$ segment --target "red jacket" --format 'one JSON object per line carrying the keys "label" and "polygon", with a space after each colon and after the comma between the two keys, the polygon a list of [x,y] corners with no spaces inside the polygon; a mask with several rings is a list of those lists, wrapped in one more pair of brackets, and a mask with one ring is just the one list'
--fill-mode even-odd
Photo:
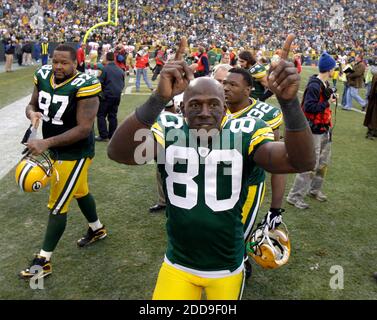
{"label": "red jacket", "polygon": [[299,57],[294,59],[294,64],[297,69],[298,73],[301,73],[302,69],[301,60]]}
{"label": "red jacket", "polygon": [[77,63],[80,65],[83,62],[85,62],[85,53],[82,47],[81,47],[77,49],[76,54]]}
{"label": "red jacket", "polygon": [[165,61],[164,63],[164,52],[163,50],[159,50],[156,55],[156,56],[155,60],[157,65],[162,65],[160,66],[164,65]]}
{"label": "red jacket", "polygon": [[148,67],[149,65],[149,54],[145,54],[144,56],[140,56],[139,53],[136,57],[136,68],[139,69],[144,69]]}

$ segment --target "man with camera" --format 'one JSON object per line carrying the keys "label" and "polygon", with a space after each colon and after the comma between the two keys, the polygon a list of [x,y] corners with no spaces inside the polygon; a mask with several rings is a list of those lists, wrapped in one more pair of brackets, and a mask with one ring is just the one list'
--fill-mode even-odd
{"label": "man with camera", "polygon": [[330,85],[328,80],[332,78],[336,65],[336,61],[328,53],[324,52],[320,57],[318,66],[319,68],[319,75],[314,75],[310,78],[302,100],[301,106],[308,121],[313,134],[316,156],[316,165],[313,171],[296,174],[294,183],[288,195],[287,200],[288,203],[300,209],[306,209],[310,206],[303,200],[307,194],[317,200],[322,202],[328,199],[321,191],[323,182],[330,158],[331,148],[332,112],[329,104],[336,102],[337,97]]}

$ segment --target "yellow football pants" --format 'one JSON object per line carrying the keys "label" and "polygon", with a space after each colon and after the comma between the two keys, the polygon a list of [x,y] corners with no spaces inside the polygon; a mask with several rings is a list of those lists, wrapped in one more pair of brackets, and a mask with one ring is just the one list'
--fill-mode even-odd
{"label": "yellow football pants", "polygon": [[77,160],[70,161],[64,160],[62,161],[58,160],[53,163],[53,174],[51,180],[50,194],[49,198],[48,207],[53,214],[63,214],[67,213],[70,204],[73,198],[80,198],[86,196],[89,192],[87,180],[88,178],[88,169],[92,161],[89,157]]}
{"label": "yellow football pants", "polygon": [[220,278],[203,278],[175,268],[167,263],[163,262],[158,277],[155,289],[153,295],[153,300],[200,300],[204,289],[204,291],[208,300],[237,300],[241,299],[244,285],[244,272],[242,271],[238,274]]}

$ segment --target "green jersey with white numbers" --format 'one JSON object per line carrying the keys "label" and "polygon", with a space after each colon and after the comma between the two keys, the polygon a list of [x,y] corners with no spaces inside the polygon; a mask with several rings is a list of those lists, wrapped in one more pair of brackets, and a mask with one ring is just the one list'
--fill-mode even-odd
{"label": "green jersey with white numbers", "polygon": [[[77,126],[77,122],[76,117],[78,100],[97,96],[101,91],[101,84],[95,77],[79,72],[69,79],[59,84],[55,84],[54,76],[51,65],[45,65],[36,70],[34,77],[34,83],[38,90],[38,109],[43,115],[43,121],[42,130],[43,138],[47,138],[59,135]],[[51,158],[58,160],[76,160],[81,158],[94,156],[94,136],[92,131],[89,136],[68,146],[54,147],[50,148]]]}
{"label": "green jersey with white numbers", "polygon": [[162,113],[152,128],[155,139],[163,148],[165,163],[158,166],[164,182],[164,187],[167,200],[167,223],[168,245],[166,257],[171,263],[188,268],[205,272],[226,271],[233,272],[242,265],[245,251],[244,244],[244,235],[242,219],[242,210],[248,194],[248,178],[256,165],[253,160],[254,153],[261,145],[273,140],[272,130],[264,121],[254,118],[231,119],[230,117],[224,117],[220,133],[213,137],[210,142],[201,145],[196,135],[190,130],[183,116],[169,113]]}
{"label": "green jersey with white numbers", "polygon": [[261,79],[265,76],[267,75],[267,71],[265,67],[263,65],[256,63],[256,64],[252,66],[249,70],[250,73],[253,79],[253,87],[250,96],[255,99],[258,99],[263,96],[265,90],[264,86],[260,83],[259,79]]}
{"label": "green jersey with white numbers", "polygon": [[[281,110],[273,106],[255,99],[251,99],[251,104],[245,108],[236,112],[232,114],[229,110],[227,111],[232,118],[238,119],[246,117],[255,117],[263,120],[274,130],[278,129],[283,122],[283,118]],[[250,177],[250,185],[257,184],[265,180],[265,171],[259,167],[255,167],[251,176]]]}

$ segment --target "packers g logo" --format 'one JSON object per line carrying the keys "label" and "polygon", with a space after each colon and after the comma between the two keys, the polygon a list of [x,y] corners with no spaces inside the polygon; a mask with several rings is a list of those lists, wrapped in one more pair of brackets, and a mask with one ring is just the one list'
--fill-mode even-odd
{"label": "packers g logo", "polygon": [[37,191],[41,189],[42,187],[42,185],[40,181],[37,181],[33,183],[32,187],[33,191]]}

